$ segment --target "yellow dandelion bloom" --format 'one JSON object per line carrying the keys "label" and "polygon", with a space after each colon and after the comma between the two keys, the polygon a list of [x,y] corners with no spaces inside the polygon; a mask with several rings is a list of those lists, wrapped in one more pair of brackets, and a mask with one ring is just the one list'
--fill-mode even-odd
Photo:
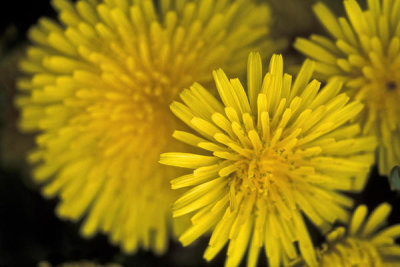
{"label": "yellow dandelion bloom", "polygon": [[395,240],[400,237],[400,224],[398,224],[382,229],[386,222],[391,210],[391,206],[387,203],[383,203],[372,212],[368,219],[365,219],[369,209],[364,205],[358,206],[352,217],[348,228],[338,227],[329,233],[326,238],[326,243],[317,251],[319,266],[324,267],[335,267],[340,266],[347,267],[371,267],[376,266],[395,267],[400,265],[400,246],[395,243]]}
{"label": "yellow dandelion bloom", "polygon": [[367,106],[360,117],[364,133],[373,133],[378,137],[379,173],[389,175],[391,168],[400,163],[400,108],[398,104],[400,100],[400,0],[368,0],[368,9],[363,11],[355,0],[345,0],[344,5],[347,15],[347,19],[343,17],[337,18],[323,3],[315,4],[314,10],[318,18],[330,34],[331,38],[318,35],[312,35],[309,40],[301,38],[296,40],[295,47],[304,54],[317,61],[316,66],[316,72],[326,79],[337,77],[345,82],[345,92],[355,99],[362,101]]}
{"label": "yellow dandelion bloom", "polygon": [[228,79],[222,69],[212,72],[222,103],[196,82],[190,89],[185,89],[180,96],[184,103],[174,102],[171,106],[172,111],[200,135],[179,131],[174,131],[174,137],[183,142],[205,150],[205,154],[197,154],[173,152],[161,154],[160,163],[195,170],[191,173],[177,178],[171,181],[173,189],[191,187],[188,191],[175,202],[173,209],[173,217],[192,213],[192,226],[179,237],[184,247],[212,229],[212,235],[204,256],[209,261],[229,242],[226,266],[237,266],[249,246],[248,266],[256,266],[260,248],[264,246],[270,266],[286,265],[298,255],[294,242],[298,242],[299,250],[308,264],[314,266],[316,262],[314,248],[303,219],[302,213],[322,230],[327,230],[335,220],[348,221],[348,210],[352,205],[353,200],[337,191],[359,191],[363,186],[370,167],[374,160],[375,137],[359,137],[360,128],[358,124],[349,123],[364,107],[357,101],[350,102],[346,94],[338,94],[342,83],[334,79],[318,93],[321,84],[315,80],[310,81],[314,66],[312,61],[305,61],[294,83],[291,76],[283,73],[283,60],[281,55],[274,55],[271,60],[268,73],[262,78],[262,67],[260,55],[251,53],[248,60],[247,82],[248,94],[244,89],[239,79]]}
{"label": "yellow dandelion bloom", "polygon": [[60,196],[60,202],[56,210],[59,216],[77,221],[86,214],[82,229],[83,236],[91,236],[99,231],[109,234],[113,243],[121,244],[125,252],[132,252],[141,247],[160,253],[165,251],[168,239],[170,220],[170,208],[177,195],[171,190],[167,177],[178,175],[176,170],[160,165],[158,161],[160,152],[176,149],[177,142],[173,142],[171,135],[178,121],[169,111],[169,105],[177,96],[180,89],[193,83],[195,79],[206,82],[212,80],[211,69],[224,65],[233,73],[239,73],[249,50],[256,49],[266,50],[275,48],[268,36],[269,8],[264,5],[256,5],[244,0],[221,1],[207,0],[154,1],[150,0],[82,0],[75,3],[65,0],[53,0],[53,5],[58,10],[60,23],[43,17],[28,33],[33,45],[27,49],[27,56],[20,66],[27,76],[18,83],[22,92],[16,100],[21,112],[20,128],[24,131],[38,132],[36,150],[29,156],[29,160],[36,165],[33,178],[44,185],[43,194],[48,197]]}

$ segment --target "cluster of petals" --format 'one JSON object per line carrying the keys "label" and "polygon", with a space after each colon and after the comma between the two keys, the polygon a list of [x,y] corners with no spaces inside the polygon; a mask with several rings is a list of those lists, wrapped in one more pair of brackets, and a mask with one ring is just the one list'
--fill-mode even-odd
{"label": "cluster of petals", "polygon": [[[361,205],[356,208],[347,227],[338,227],[331,231],[326,237],[326,242],[317,250],[318,266],[323,267],[351,266],[370,267],[377,266],[392,267],[399,266],[400,258],[400,246],[394,242],[400,237],[400,224],[393,225],[385,228],[392,207],[387,203],[382,203],[372,211],[367,219],[368,208],[364,205]],[[292,262],[291,266],[307,266],[300,258],[296,261]]]}
{"label": "cluster of petals", "polygon": [[359,4],[354,0],[344,0],[343,2],[347,17],[336,17],[324,4],[319,3],[314,6],[314,10],[317,16],[330,35],[330,38],[315,34],[308,39],[298,38],[294,45],[299,51],[316,61],[316,71],[322,79],[326,81],[333,78],[341,79],[344,83],[344,91],[352,98],[365,103],[365,108],[358,118],[365,134],[374,134],[378,140],[378,165],[380,174],[388,176],[392,168],[400,163],[400,108],[398,104],[400,100],[400,0],[367,0],[368,6],[366,10],[362,10]]}
{"label": "cluster of petals", "polygon": [[[44,17],[30,30],[29,35],[32,44],[27,50],[27,56],[21,61],[21,69],[27,76],[20,80],[18,86],[21,92],[15,100],[21,112],[20,129],[26,132],[35,132],[37,146],[29,156],[29,161],[35,164],[34,180],[43,185],[43,194],[47,197],[60,197],[57,213],[60,217],[76,221],[84,217],[82,232],[87,238],[99,231],[106,233],[113,243],[121,245],[125,252],[135,252],[138,248],[151,249],[158,254],[164,252],[167,246],[172,225],[170,207],[178,194],[170,189],[169,178],[180,174],[178,170],[158,164],[159,154],[182,146],[170,136],[179,123],[169,111],[169,105],[183,87],[189,86],[195,81],[207,82],[212,80],[211,70],[223,66],[236,75],[240,75],[245,63],[248,52],[254,50],[268,51],[277,47],[268,36],[270,16],[269,7],[263,4],[257,5],[244,0],[223,1],[205,0],[156,1],[148,0],[81,0],[74,3],[67,0],[53,0],[53,4],[59,15],[59,22]],[[178,224],[173,225],[177,232],[183,227]]]}
{"label": "cluster of petals", "polygon": [[[271,57],[267,70],[263,71],[261,54],[266,57],[286,45],[282,40],[273,40],[270,33],[272,13],[267,5],[248,0],[62,0],[52,0],[59,15],[58,21],[43,17],[29,32],[31,43],[20,65],[24,75],[18,82],[19,93],[15,102],[21,113],[19,124],[21,131],[36,133],[36,146],[27,157],[33,165],[33,179],[39,184],[45,197],[59,197],[56,213],[62,218],[82,222],[81,233],[88,238],[101,231],[128,254],[143,248],[161,254],[166,251],[170,237],[178,237],[183,246],[188,246],[203,236],[211,235],[203,257],[209,262],[227,246],[226,266],[238,266],[246,256],[248,266],[257,266],[261,251],[270,266],[322,266],[400,266],[400,247],[394,243],[400,236],[400,224],[383,229],[392,207],[384,202],[367,217],[367,206],[361,205],[350,215],[354,202],[348,193],[360,193],[365,186],[372,165],[377,161],[380,174],[387,175],[400,161],[400,0],[368,0],[364,11],[355,0],[343,0],[346,17],[337,17],[322,3],[316,3],[312,9],[331,37],[315,35],[295,40],[294,47],[308,57],[293,77],[284,72],[283,56],[275,54]],[[321,247],[313,243],[306,221],[310,221],[327,240]],[[338,223],[349,226],[334,228]]]}
{"label": "cluster of petals", "polygon": [[294,82],[291,75],[284,74],[282,56],[274,55],[271,59],[267,75],[263,76],[260,54],[251,53],[248,60],[247,93],[239,79],[229,79],[221,69],[213,72],[215,81],[222,103],[198,83],[180,93],[183,103],[175,102],[171,105],[172,112],[196,132],[175,131],[174,138],[205,151],[199,154],[175,152],[161,154],[160,163],[194,170],[190,173],[171,181],[173,189],[189,187],[190,189],[175,202],[173,209],[173,217],[191,214],[192,226],[181,235],[180,240],[185,246],[211,230],[212,235],[204,257],[209,261],[229,242],[226,266],[238,266],[248,247],[248,266],[256,266],[260,248],[265,246],[265,252],[271,266],[286,265],[299,255],[295,243],[308,265],[316,266],[315,250],[302,216],[306,216],[322,231],[329,230],[331,224],[338,220],[344,222],[348,221],[348,209],[352,207],[353,201],[338,191],[359,192],[363,188],[370,168],[374,161],[375,140],[374,136],[361,136],[359,124],[352,122],[364,106],[359,101],[350,101],[346,94],[340,93],[341,83],[334,79],[321,89],[318,80],[311,80],[314,67],[313,61],[305,61]]}

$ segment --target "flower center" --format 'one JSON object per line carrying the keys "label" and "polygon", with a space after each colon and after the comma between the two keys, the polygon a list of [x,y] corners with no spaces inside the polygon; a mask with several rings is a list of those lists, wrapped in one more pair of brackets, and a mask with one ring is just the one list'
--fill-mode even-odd
{"label": "flower center", "polygon": [[376,77],[370,80],[369,84],[366,85],[366,89],[365,94],[366,99],[375,112],[383,112],[384,115],[388,110],[392,110],[397,108],[397,104],[400,100],[400,92],[399,88],[400,82],[400,68],[396,68],[389,66],[387,70],[376,70]]}
{"label": "flower center", "polygon": [[271,198],[279,197],[282,188],[286,188],[291,181],[289,177],[288,173],[293,167],[289,160],[289,154],[285,151],[276,151],[272,149],[265,149],[258,152],[254,152],[254,157],[250,160],[243,161],[240,169],[236,174],[236,179],[242,190],[248,190],[257,193],[258,197],[266,197]]}
{"label": "flower center", "polygon": [[396,81],[392,81],[394,80],[386,82],[386,88],[388,91],[392,91],[397,89],[397,85]]}

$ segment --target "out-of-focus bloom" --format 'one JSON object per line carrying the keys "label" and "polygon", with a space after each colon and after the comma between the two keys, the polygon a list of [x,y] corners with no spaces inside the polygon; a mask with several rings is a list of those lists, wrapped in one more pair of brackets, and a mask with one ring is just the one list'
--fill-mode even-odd
{"label": "out-of-focus bloom", "polygon": [[345,83],[345,92],[354,99],[362,101],[366,107],[360,117],[364,133],[369,134],[373,133],[378,137],[379,173],[389,175],[391,168],[400,163],[400,104],[400,45],[400,0],[368,0],[368,9],[363,11],[355,0],[345,0],[344,5],[347,15],[347,19],[342,17],[338,18],[322,3],[316,4],[314,10],[318,18],[328,31],[332,38],[328,38],[318,35],[312,35],[309,40],[301,38],[296,40],[295,47],[304,54],[317,61],[315,70],[326,80],[334,77],[342,79]]}
{"label": "out-of-focus bloom", "polygon": [[[395,243],[395,240],[400,237],[400,224],[395,225],[382,229],[382,227],[386,224],[391,208],[390,204],[383,203],[374,210],[367,220],[366,217],[368,211],[365,205],[358,206],[353,215],[348,229],[341,227],[335,229],[327,235],[326,241],[317,252],[319,266],[324,267],[334,267],[338,266],[349,267],[369,267],[378,266],[391,267],[400,266],[400,246]],[[300,259],[298,265],[302,265],[306,266],[306,264],[302,264]]]}
{"label": "out-of-focus bloom", "polygon": [[173,217],[194,213],[191,219],[193,225],[179,237],[185,247],[210,230],[212,235],[204,257],[209,261],[229,242],[226,265],[233,266],[238,265],[249,246],[248,266],[256,266],[260,248],[264,246],[270,266],[288,265],[289,260],[297,257],[296,241],[302,255],[311,266],[316,265],[315,251],[303,219],[302,213],[324,232],[335,220],[348,221],[348,210],[352,205],[352,200],[337,191],[358,191],[362,189],[374,157],[373,152],[376,145],[374,137],[359,137],[360,128],[358,124],[349,123],[363,108],[358,101],[350,102],[345,94],[337,95],[342,84],[336,80],[331,81],[319,92],[320,84],[317,80],[310,81],[314,66],[313,61],[305,61],[293,84],[291,76],[283,73],[283,58],[277,54],[272,57],[268,72],[263,79],[260,54],[250,54],[248,62],[248,94],[238,79],[229,79],[221,69],[213,72],[214,78],[222,103],[197,83],[180,94],[184,104],[175,101],[171,106],[172,111],[199,135],[178,131],[173,136],[183,142],[205,150],[205,154],[197,154],[173,152],[161,154],[160,163],[195,170],[191,173],[177,178],[171,181],[173,189],[188,187],[192,188],[175,202],[173,209]]}
{"label": "out-of-focus bloom", "polygon": [[129,1],[125,0],[82,0],[74,4],[65,0],[54,0],[53,4],[58,11],[61,24],[44,18],[28,33],[33,45],[27,49],[27,57],[21,64],[22,70],[29,76],[18,83],[22,91],[16,101],[21,110],[20,129],[29,132],[38,132],[36,150],[29,155],[29,160],[37,165],[33,179],[44,184],[43,194],[48,197],[59,196],[61,201],[56,210],[59,216],[77,221],[87,213],[82,229],[84,236],[91,236],[99,230],[109,234],[113,243],[121,244],[126,253],[141,247],[160,253],[165,251],[168,240],[170,208],[177,195],[170,188],[168,177],[177,176],[176,170],[158,164],[159,153],[176,149],[177,142],[172,141],[171,135],[178,122],[169,112],[169,105],[183,87],[188,86],[196,80],[207,82],[212,79],[210,72],[214,67],[225,66],[233,73],[239,74],[249,50],[257,49],[266,50],[276,48],[268,38],[269,8],[264,5],[257,6],[244,0],[223,1],[205,0],[160,1],[144,0]]}

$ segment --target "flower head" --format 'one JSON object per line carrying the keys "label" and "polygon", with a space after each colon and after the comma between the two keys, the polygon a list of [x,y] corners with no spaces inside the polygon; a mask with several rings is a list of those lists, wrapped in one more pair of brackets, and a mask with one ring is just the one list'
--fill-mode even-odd
{"label": "flower head", "polygon": [[338,191],[360,191],[374,158],[375,137],[359,137],[359,124],[349,123],[363,108],[358,101],[350,102],[345,94],[338,94],[341,84],[336,80],[331,81],[319,92],[320,84],[317,80],[310,81],[314,63],[306,60],[293,84],[291,75],[283,74],[283,61],[281,56],[273,55],[268,71],[263,80],[260,54],[250,54],[248,64],[247,95],[239,79],[229,79],[221,69],[213,72],[214,78],[222,103],[197,83],[180,94],[184,104],[175,101],[171,106],[172,111],[199,135],[176,130],[174,137],[188,144],[205,150],[204,154],[178,153],[163,153],[159,162],[169,165],[193,169],[192,173],[171,180],[173,189],[192,187],[174,203],[173,217],[191,213],[192,227],[181,235],[180,240],[185,246],[213,228],[209,245],[204,256],[209,261],[229,242],[227,265],[234,266],[239,264],[249,245],[248,266],[256,266],[260,247],[264,246],[270,266],[277,266],[297,257],[294,241],[298,242],[300,252],[310,265],[316,265],[315,252],[302,216],[304,214],[323,231],[336,220],[346,221],[348,217],[347,209],[352,206],[352,200]]}
{"label": "flower head", "polygon": [[318,35],[312,35],[309,40],[301,38],[297,39],[295,46],[298,50],[316,61],[316,71],[326,80],[334,77],[342,79],[345,83],[344,89],[352,98],[362,101],[366,107],[360,117],[364,133],[373,133],[378,137],[379,169],[381,174],[389,175],[391,168],[400,163],[400,108],[398,104],[400,100],[400,0],[368,0],[368,9],[363,11],[355,0],[345,0],[344,5],[347,15],[347,19],[342,17],[338,18],[322,3],[316,4],[314,10],[318,18],[330,34],[331,38]]}
{"label": "flower head", "polygon": [[21,110],[21,130],[38,132],[36,149],[29,157],[30,161],[37,164],[34,174],[35,180],[44,184],[43,193],[47,197],[60,196],[61,202],[56,209],[60,217],[76,220],[87,214],[82,230],[84,236],[90,236],[99,231],[108,233],[114,243],[120,244],[127,253],[141,247],[161,253],[166,249],[169,229],[170,207],[176,198],[170,187],[168,177],[177,176],[177,170],[160,165],[158,161],[160,152],[176,149],[177,142],[173,142],[171,135],[178,122],[170,112],[168,106],[183,87],[188,86],[196,80],[207,81],[212,80],[211,69],[224,65],[233,73],[239,74],[248,51],[255,49],[267,50],[275,47],[268,38],[269,8],[264,5],[257,6],[244,0],[221,1],[211,0],[155,1],[149,0],[127,1],[103,0],[82,0],[74,4],[66,0],[54,0],[53,4],[59,13],[60,23],[44,18],[30,31],[29,36],[33,44],[27,51],[27,57],[21,64],[22,70],[28,75],[18,83],[22,92],[16,100]]}
{"label": "flower head", "polygon": [[[86,260],[80,260],[82,261],[72,262],[67,262],[56,265],[59,267],[121,267],[121,265],[120,264],[112,263],[108,263],[103,265],[98,263]],[[42,261],[37,264],[38,267],[51,267],[54,266],[50,263],[46,261]]]}
{"label": "flower head", "polygon": [[391,210],[391,206],[387,203],[383,203],[372,212],[367,220],[366,217],[368,211],[365,205],[358,206],[352,217],[348,228],[338,227],[329,233],[326,238],[326,243],[317,251],[319,267],[340,266],[367,267],[377,266],[394,267],[400,265],[400,246],[395,243],[396,238],[400,238],[400,224],[395,225],[382,229],[382,227],[386,224],[387,218]]}

